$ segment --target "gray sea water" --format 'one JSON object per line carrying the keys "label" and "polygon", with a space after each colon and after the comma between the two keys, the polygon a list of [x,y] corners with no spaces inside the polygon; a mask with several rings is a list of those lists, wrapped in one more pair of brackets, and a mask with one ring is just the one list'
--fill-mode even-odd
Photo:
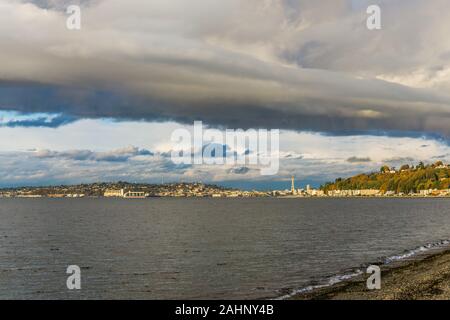
{"label": "gray sea water", "polygon": [[[384,261],[386,257],[409,257],[414,251],[405,251],[450,238],[450,199],[174,199],[164,198],[132,200],[100,199],[0,199],[0,298],[39,299],[106,299],[195,299],[276,298],[314,283],[320,283],[335,275],[344,274],[366,263]],[[77,264],[81,269],[81,290],[71,291],[66,288],[66,267]]]}

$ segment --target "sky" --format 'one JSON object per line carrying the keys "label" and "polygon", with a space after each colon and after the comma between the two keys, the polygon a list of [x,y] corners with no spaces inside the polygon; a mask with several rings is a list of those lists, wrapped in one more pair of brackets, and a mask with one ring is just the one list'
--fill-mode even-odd
{"label": "sky", "polygon": [[[440,160],[450,163],[450,38],[450,3],[446,0],[322,0],[132,0],[38,1],[0,0],[0,187],[28,185],[65,184],[102,181],[158,182],[203,181],[251,189],[290,188],[290,175],[295,175],[299,186],[313,185],[362,172],[376,171],[384,164],[395,166]],[[178,128],[192,130],[193,121],[202,121],[206,126],[219,129],[280,129],[280,169],[276,176],[262,176],[257,168],[249,166],[181,165],[173,163],[169,155],[174,146],[170,135]],[[81,30],[68,30],[66,9],[71,3],[81,6]],[[374,4],[381,8],[381,30],[369,30],[366,25],[368,6]]]}

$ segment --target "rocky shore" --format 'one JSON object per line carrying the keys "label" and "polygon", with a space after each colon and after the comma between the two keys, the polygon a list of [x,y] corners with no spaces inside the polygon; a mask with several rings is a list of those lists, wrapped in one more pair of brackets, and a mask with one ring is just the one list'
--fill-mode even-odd
{"label": "rocky shore", "polygon": [[332,299],[333,300],[445,300],[450,299],[450,250],[446,250],[432,255],[422,257],[415,260],[408,261],[396,266],[384,266],[381,270],[381,290],[368,290],[366,286],[366,280],[368,275],[359,276],[351,280],[339,283],[333,286],[302,294],[293,297],[292,299],[303,300],[315,299],[324,300]]}

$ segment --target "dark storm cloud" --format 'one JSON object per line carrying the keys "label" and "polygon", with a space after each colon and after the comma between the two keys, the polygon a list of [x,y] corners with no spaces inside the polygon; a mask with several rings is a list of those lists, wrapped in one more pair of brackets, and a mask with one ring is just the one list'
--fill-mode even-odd
{"label": "dark storm cloud", "polygon": [[[96,91],[89,89],[79,89],[43,86],[26,84],[22,86],[16,83],[9,85],[4,84],[0,89],[0,105],[7,106],[7,111],[12,109],[23,112],[40,112],[59,113],[63,112],[67,115],[55,118],[53,122],[29,122],[10,124],[17,126],[56,126],[66,124],[78,118],[96,118],[109,117],[121,120],[141,120],[156,121],[173,120],[189,124],[196,120],[201,120],[213,126],[225,126],[237,128],[275,128],[329,132],[333,135],[345,135],[366,134],[400,136],[418,136],[435,132],[444,136],[450,134],[446,116],[443,111],[436,114],[425,111],[417,111],[413,113],[402,112],[401,110],[390,110],[386,106],[386,114],[379,118],[366,115],[366,110],[357,110],[358,106],[353,106],[349,103],[345,112],[333,110],[333,103],[329,101],[314,101],[304,102],[305,110],[282,102],[275,106],[250,104],[242,104],[236,101],[220,102],[212,101],[208,103],[199,101],[195,103],[186,102],[182,103],[122,94],[115,92]],[[417,99],[422,98],[414,94]],[[317,112],[320,108],[324,112]]]}
{"label": "dark storm cloud", "polygon": [[371,162],[371,159],[368,157],[358,157],[355,156],[348,158],[346,161],[350,163],[356,163]]}
{"label": "dark storm cloud", "polygon": [[392,158],[384,159],[383,161],[384,163],[395,164],[404,164],[411,163],[416,161],[417,160],[411,157],[394,157]]}
{"label": "dark storm cloud", "polygon": [[238,167],[236,168],[231,168],[228,172],[232,174],[243,175],[247,174],[250,170],[250,168],[246,167]]}
{"label": "dark storm cloud", "polygon": [[[339,134],[394,132],[402,134],[437,134],[448,138],[450,134],[450,78],[448,74],[450,63],[446,57],[450,49],[448,38],[450,4],[443,0],[437,0],[432,4],[422,1],[383,1],[383,29],[378,32],[369,32],[365,26],[365,5],[371,3],[362,0],[358,6],[349,0],[312,1],[308,0],[239,1],[185,0],[159,1],[129,0],[126,5],[117,0],[83,2],[83,22],[81,31],[70,32],[65,29],[65,15],[59,1],[34,1],[40,6],[24,5],[19,1],[0,0],[4,4],[0,26],[0,109],[27,112],[48,112],[83,118],[109,117],[124,121],[129,119],[155,121],[172,120],[188,123],[199,119],[211,125],[235,128],[273,128],[317,131]],[[434,12],[432,17],[423,18],[422,12]],[[21,16],[29,17],[28,23],[22,23]],[[442,10],[429,10],[437,4]]]}
{"label": "dark storm cloud", "polygon": [[439,155],[431,157],[433,159],[445,159],[450,155],[448,154],[442,154],[444,155]]}

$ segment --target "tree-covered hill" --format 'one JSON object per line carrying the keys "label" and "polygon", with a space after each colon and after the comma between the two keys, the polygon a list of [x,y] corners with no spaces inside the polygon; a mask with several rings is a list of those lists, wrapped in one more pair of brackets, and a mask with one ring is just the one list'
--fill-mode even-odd
{"label": "tree-covered hill", "polygon": [[391,191],[398,193],[408,193],[412,192],[416,193],[421,190],[436,189],[440,190],[445,189],[450,189],[450,165],[444,165],[440,160],[434,164],[425,166],[422,162],[415,166],[404,165],[398,170],[384,166],[378,172],[367,174],[362,174],[346,179],[339,178],[333,183],[327,183],[320,188],[325,191],[338,190],[376,189],[384,192]]}

